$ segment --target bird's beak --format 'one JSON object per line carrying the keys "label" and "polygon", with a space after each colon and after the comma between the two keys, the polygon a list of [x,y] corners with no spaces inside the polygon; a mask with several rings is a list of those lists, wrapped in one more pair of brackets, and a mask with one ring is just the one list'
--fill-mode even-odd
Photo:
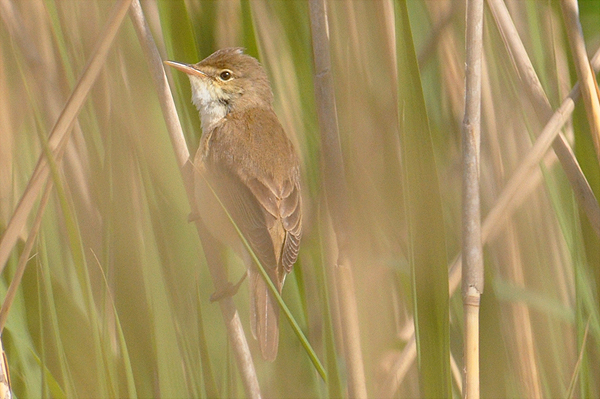
{"label": "bird's beak", "polygon": [[201,77],[207,77],[207,75],[203,72],[198,69],[197,69],[191,64],[187,64],[174,61],[166,60],[164,64],[175,68],[176,69],[181,71],[189,75],[193,75]]}

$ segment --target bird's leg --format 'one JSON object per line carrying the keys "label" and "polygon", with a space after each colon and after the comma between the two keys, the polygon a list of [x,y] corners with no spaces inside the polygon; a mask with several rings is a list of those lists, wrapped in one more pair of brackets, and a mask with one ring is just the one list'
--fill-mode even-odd
{"label": "bird's leg", "polygon": [[225,286],[214,292],[210,297],[210,302],[214,302],[225,298],[234,296],[236,294],[244,280],[247,278],[248,272],[246,271],[240,279],[235,285],[228,281],[226,282]]}

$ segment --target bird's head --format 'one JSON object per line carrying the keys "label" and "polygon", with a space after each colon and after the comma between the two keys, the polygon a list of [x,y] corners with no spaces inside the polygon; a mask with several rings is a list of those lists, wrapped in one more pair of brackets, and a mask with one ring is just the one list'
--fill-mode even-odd
{"label": "bird's head", "polygon": [[165,61],[166,64],[186,73],[190,80],[192,91],[192,101],[200,112],[203,128],[209,127],[233,111],[242,111],[249,108],[258,107],[272,107],[273,96],[266,73],[258,61],[254,58],[244,53],[242,48],[225,48],[217,51],[197,64],[188,64],[172,61]]}

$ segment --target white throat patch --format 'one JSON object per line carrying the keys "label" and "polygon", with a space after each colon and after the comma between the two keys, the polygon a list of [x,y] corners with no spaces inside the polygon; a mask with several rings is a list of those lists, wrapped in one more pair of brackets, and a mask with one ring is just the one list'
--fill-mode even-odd
{"label": "white throat patch", "polygon": [[217,99],[224,97],[221,89],[204,81],[203,78],[195,76],[189,75],[188,74],[192,88],[192,101],[198,110],[201,118],[201,125],[203,132],[209,130],[217,123],[227,115],[227,105]]}

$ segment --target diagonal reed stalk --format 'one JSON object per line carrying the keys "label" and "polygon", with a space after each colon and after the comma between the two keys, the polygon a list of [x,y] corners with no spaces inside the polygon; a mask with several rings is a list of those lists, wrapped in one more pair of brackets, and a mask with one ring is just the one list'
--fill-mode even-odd
{"label": "diagonal reed stalk", "polygon": [[[185,187],[191,209],[195,211],[195,198],[188,150],[159,53],[143,14],[141,6],[138,0],[134,0],[131,11],[131,15],[138,38],[146,56],[157,91],[169,135]],[[253,362],[238,313],[230,296],[219,301],[221,310],[242,379],[247,396],[251,398],[260,398],[261,394]],[[197,219],[195,223],[200,237],[215,286],[218,291],[227,280],[223,276],[223,271],[227,269],[219,261],[220,256],[218,243],[211,237],[201,220]]]}
{"label": "diagonal reed stalk", "polygon": [[[447,369],[430,375],[446,376],[446,397],[467,391],[456,379],[463,367],[460,349],[464,336],[460,295],[455,295],[461,280],[460,123],[464,116],[465,2],[453,0],[427,1],[326,1],[330,65],[338,124],[333,144],[341,149],[347,209],[337,209],[327,195],[329,153],[322,144],[315,101],[309,1],[140,1],[161,55],[190,61],[224,46],[244,46],[266,66],[274,90],[276,112],[302,157],[305,226],[301,254],[283,298],[323,365],[329,378],[324,383],[285,321],[281,326],[280,355],[275,363],[247,360],[257,371],[254,381],[236,363],[242,342],[230,344],[229,328],[247,320],[246,301],[233,297],[240,316],[209,305],[203,293],[214,289],[210,274],[226,273],[225,268],[198,267],[222,254],[206,236],[198,247],[198,228],[185,222],[190,207],[186,189],[191,175],[188,150],[195,147],[200,120],[189,101],[188,78],[174,75],[177,112],[162,114],[149,66],[132,24],[119,28],[92,87],[79,99],[84,105],[76,116],[66,115],[66,105],[101,41],[112,41],[105,28],[112,6],[127,10],[125,2],[30,1],[0,0],[0,265],[5,273],[0,279],[2,339],[10,367],[15,397],[347,397],[357,392],[343,311],[355,318],[366,394],[375,397],[425,397],[423,365],[442,358]],[[596,46],[600,39],[600,9],[589,2],[562,2],[541,2],[486,0],[482,73],[481,237],[486,257],[486,291],[480,302],[480,397],[600,397],[598,285],[600,221],[600,169],[592,131],[596,111],[576,100],[588,58],[582,44]],[[422,275],[448,323],[430,336],[449,343],[450,355],[430,356],[419,334],[436,325],[412,290],[416,269]],[[436,268],[415,269],[415,243],[424,249],[434,241],[445,244]],[[187,137],[172,145],[164,132],[165,124],[182,126]],[[335,268],[338,243],[343,266],[351,267],[353,282],[344,283]],[[405,143],[409,125],[415,143],[430,142],[432,158]],[[354,315],[343,305],[340,285],[346,285],[357,308]],[[61,116],[64,140],[45,140]],[[435,214],[440,221],[437,228],[410,228]],[[336,227],[335,211],[346,217],[351,232]],[[586,72],[590,100],[595,96],[594,72]],[[407,120],[420,114],[430,122],[416,128]],[[32,172],[39,159],[47,165],[44,173]],[[248,394],[247,381],[256,382],[256,392]],[[423,189],[438,187],[434,195],[422,195]],[[348,233],[346,248],[335,241]],[[423,93],[420,100],[405,94],[411,91]],[[160,76],[164,69],[157,58],[155,69]],[[398,36],[400,25],[409,33]],[[590,60],[597,70],[599,57]]]}
{"label": "diagonal reed stalk", "polygon": [[[551,118],[553,113],[550,103],[521,40],[512,19],[504,2],[500,0],[488,0],[487,2],[506,46],[514,61],[515,66],[523,82],[523,86],[541,123],[545,123]],[[600,238],[600,207],[590,186],[580,167],[574,154],[563,134],[559,131],[552,144],[554,150],[572,187],[575,197],[588,217],[596,233]]]}
{"label": "diagonal reed stalk", "polygon": [[[131,0],[122,0],[115,4],[93,53],[81,77],[64,107],[49,136],[48,144],[57,162],[60,163],[65,146],[69,139],[72,126],[105,62],[109,50],[128,10]],[[50,172],[48,162],[44,154],[41,154],[30,180],[0,240],[0,274],[4,269],[8,257],[13,248],[40,191],[47,180]]]}
{"label": "diagonal reed stalk", "polygon": [[571,50],[576,71],[581,87],[581,93],[587,116],[598,160],[600,161],[600,102],[598,86],[588,58],[579,17],[578,5],[576,0],[560,0],[561,7]]}
{"label": "diagonal reed stalk", "polygon": [[[536,185],[525,185],[526,189],[523,191],[524,183],[534,172],[539,171],[537,167],[548,150],[559,136],[561,130],[566,122],[570,119],[580,94],[578,81],[558,108],[554,112],[535,142],[516,169],[482,223],[481,234],[483,244],[492,240],[502,229],[509,218],[534,189]],[[416,355],[414,336],[414,331],[403,351],[395,360],[392,370],[381,389],[382,395],[387,396],[393,395],[405,377],[411,363],[415,361]],[[459,285],[462,277],[461,269],[462,259],[462,254],[458,253],[449,266],[449,290],[451,297]],[[598,204],[592,194],[591,198],[587,197],[582,200],[590,207],[586,209],[592,211],[588,214],[596,232],[600,235],[600,219],[596,218]],[[591,64],[594,71],[600,71],[600,47],[592,57]],[[582,192],[580,191],[574,194],[581,202]],[[587,185],[585,178],[579,183]]]}

